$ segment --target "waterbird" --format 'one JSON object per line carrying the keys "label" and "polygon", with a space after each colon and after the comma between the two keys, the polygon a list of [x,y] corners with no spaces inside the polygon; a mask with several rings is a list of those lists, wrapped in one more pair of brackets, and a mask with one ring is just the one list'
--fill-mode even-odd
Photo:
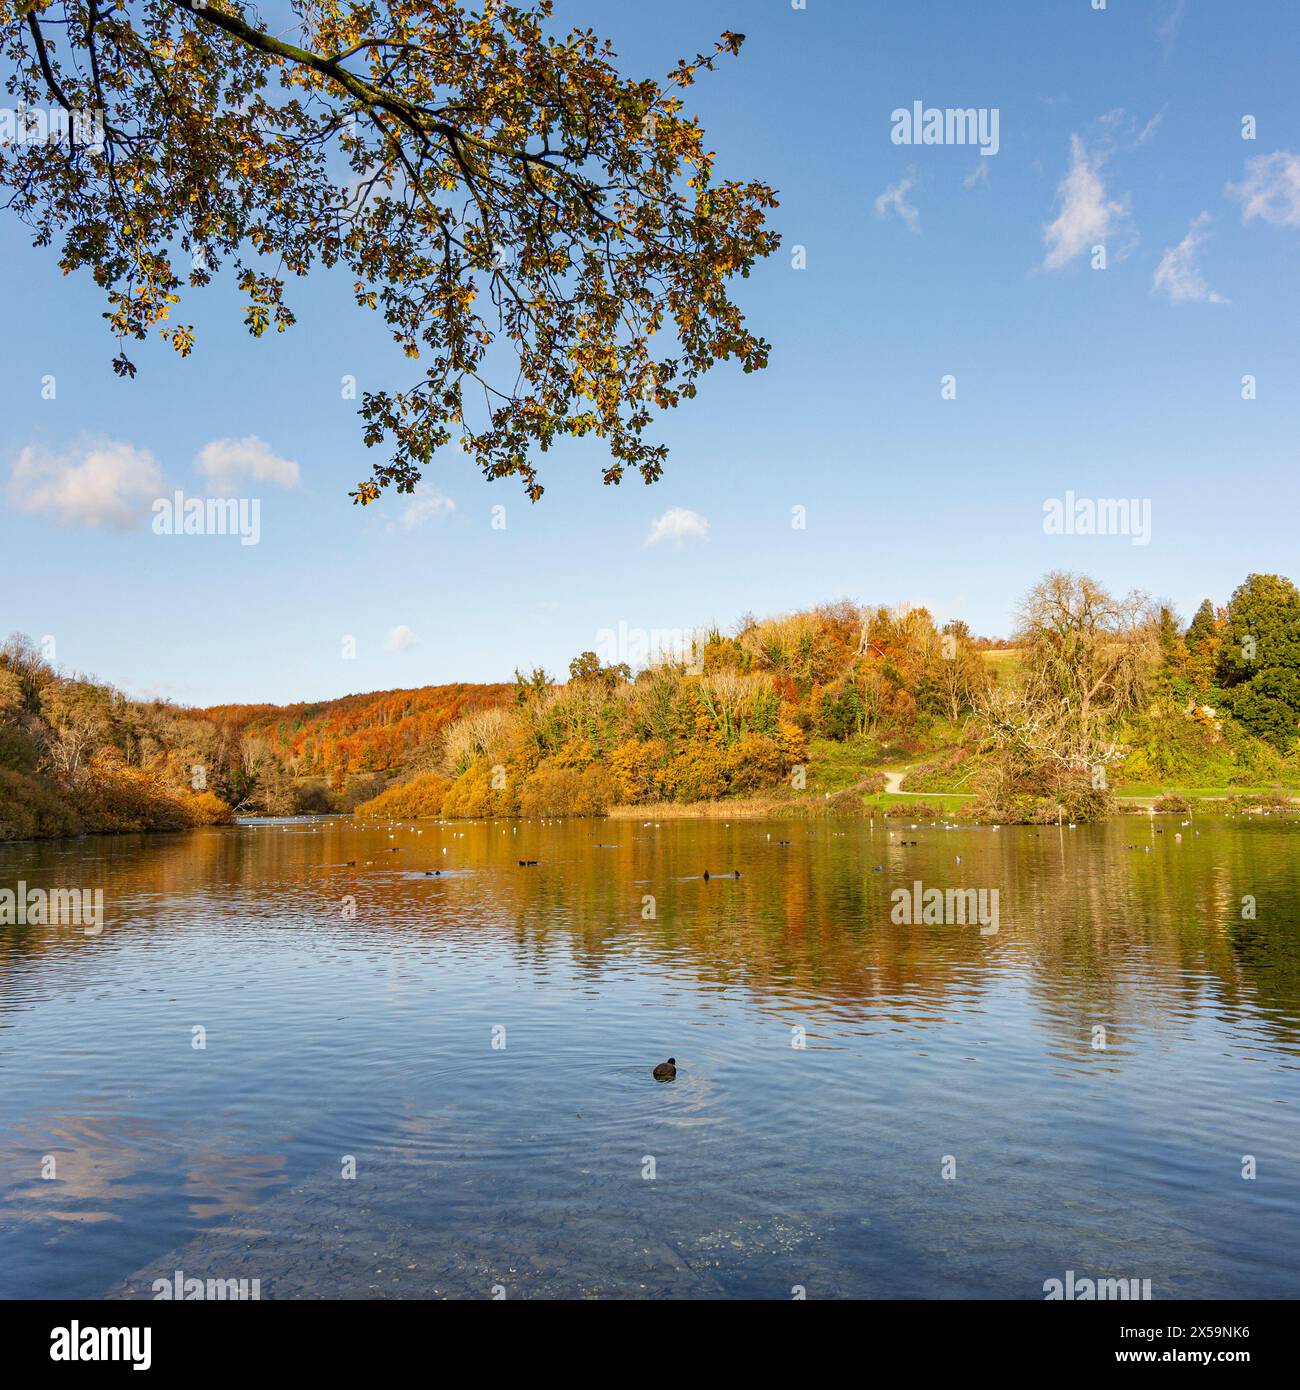
{"label": "waterbird", "polygon": [[670,1057],[667,1062],[656,1065],[653,1070],[653,1075],[656,1080],[666,1081],[675,1079],[676,1073],[675,1058]]}

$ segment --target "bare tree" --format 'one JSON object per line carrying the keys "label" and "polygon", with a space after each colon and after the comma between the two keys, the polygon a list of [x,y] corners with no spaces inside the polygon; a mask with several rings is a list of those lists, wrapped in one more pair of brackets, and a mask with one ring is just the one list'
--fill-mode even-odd
{"label": "bare tree", "polygon": [[1018,611],[1019,680],[1009,685],[989,685],[978,701],[978,712],[992,754],[985,778],[985,799],[996,805],[1017,794],[1054,798],[1076,816],[1095,813],[1109,803],[1108,770],[1117,765],[1123,721],[1146,701],[1150,677],[1159,659],[1158,621],[1147,596],[1136,591],[1118,599],[1090,577],[1060,572],[1049,573],[1027,594]]}

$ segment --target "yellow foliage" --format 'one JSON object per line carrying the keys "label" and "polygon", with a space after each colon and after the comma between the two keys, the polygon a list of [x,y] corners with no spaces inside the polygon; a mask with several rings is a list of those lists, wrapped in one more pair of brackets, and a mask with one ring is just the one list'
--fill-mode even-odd
{"label": "yellow foliage", "polygon": [[628,739],[616,746],[609,756],[608,765],[617,800],[622,803],[633,804],[657,799],[663,793],[662,766],[666,757],[666,747],[662,741]]}
{"label": "yellow foliage", "polygon": [[[477,818],[488,816],[510,816],[518,813],[517,783],[519,779],[506,772],[503,777],[498,778],[493,766],[484,761],[478,761],[454,781],[444,797],[441,814],[448,817]],[[498,779],[503,785],[493,785]]]}
{"label": "yellow foliage", "polygon": [[521,789],[519,808],[521,814],[528,816],[594,816],[603,814],[614,801],[614,781],[607,767],[593,762],[581,771],[550,762],[542,765],[526,778]]}
{"label": "yellow foliage", "polygon": [[452,784],[448,779],[436,773],[425,773],[399,785],[389,787],[375,797],[357,806],[353,815],[362,819],[381,816],[409,818],[436,817],[442,814],[443,803]]}
{"label": "yellow foliage", "polygon": [[192,825],[218,825],[230,823],[232,815],[231,807],[213,792],[206,791],[185,799],[182,805]]}

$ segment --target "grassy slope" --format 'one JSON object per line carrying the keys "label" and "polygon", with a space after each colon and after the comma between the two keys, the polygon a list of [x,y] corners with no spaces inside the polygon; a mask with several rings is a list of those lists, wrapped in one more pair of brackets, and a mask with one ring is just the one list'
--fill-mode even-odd
{"label": "grassy slope", "polygon": [[[821,798],[854,786],[873,773],[888,771],[911,772],[959,745],[957,729],[942,725],[920,752],[863,740],[835,743],[828,740],[812,740],[809,747],[810,761],[806,796]],[[1229,783],[1230,770],[1221,759],[1207,756],[1202,764],[1181,778],[1158,781],[1142,779],[1115,787],[1116,800],[1133,805],[1148,804],[1161,795],[1176,793],[1192,800],[1209,801],[1263,794],[1280,788],[1300,792],[1300,776],[1290,777],[1279,784],[1253,779],[1250,784]],[[936,790],[910,789],[905,776],[901,796],[882,792],[863,796],[866,806],[883,809],[902,803],[907,796],[957,812],[969,798],[959,794],[969,789],[956,783]],[[1019,652],[1015,648],[983,651],[982,659],[999,682],[1014,683],[1019,673]]]}

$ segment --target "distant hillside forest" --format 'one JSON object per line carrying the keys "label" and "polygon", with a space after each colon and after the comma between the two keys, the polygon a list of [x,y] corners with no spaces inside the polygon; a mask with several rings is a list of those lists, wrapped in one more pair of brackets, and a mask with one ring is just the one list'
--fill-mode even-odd
{"label": "distant hillside forest", "polygon": [[1002,641],[976,638],[960,620],[939,627],[923,607],[862,607],[846,601],[709,633],[689,662],[661,661],[637,672],[585,652],[573,660],[563,684],[542,669],[515,676],[514,684],[425,687],[291,706],[225,706],[201,711],[131,700],[98,682],[55,672],[29,640],[16,636],[0,650],[0,838],[191,826],[245,814],[350,811],[364,817],[598,816],[615,806],[756,800],[774,812],[858,814],[883,805],[884,770],[903,770],[907,793],[965,796],[963,815],[1006,822],[1091,819],[1110,813],[1124,788],[1281,789],[1300,784],[1300,590],[1281,576],[1251,575],[1220,609],[1207,600],[1186,625],[1170,607],[1138,594],[1117,597],[1086,576],[1055,572],[1037,583],[1018,606],[1015,634]]}
{"label": "distant hillside forest", "polygon": [[437,764],[446,728],[471,712],[510,700],[511,685],[458,685],[350,696],[327,702],[289,706],[230,706],[196,711],[160,701],[138,702],[95,680],[57,673],[28,638],[15,636],[0,649],[0,840],[106,831],[170,830],[229,821],[235,814],[268,815],[345,811],[381,791],[395,775],[410,775]]}

